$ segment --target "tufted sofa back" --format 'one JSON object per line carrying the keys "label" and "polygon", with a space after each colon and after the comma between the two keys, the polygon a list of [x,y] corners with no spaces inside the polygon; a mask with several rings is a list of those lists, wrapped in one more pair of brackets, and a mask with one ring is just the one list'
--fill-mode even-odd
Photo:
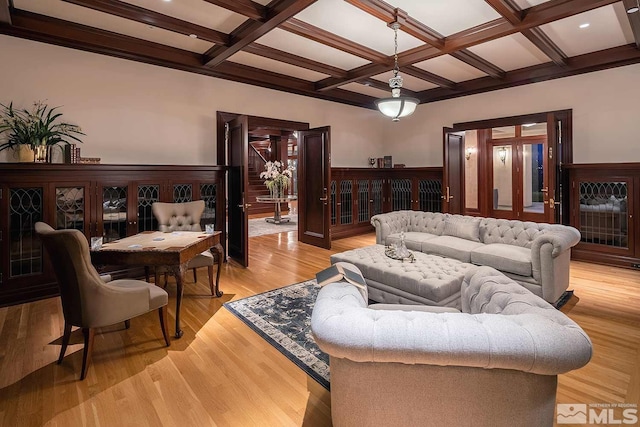
{"label": "tufted sofa back", "polygon": [[202,231],[200,224],[201,217],[205,208],[205,204],[203,200],[181,203],[170,203],[156,202],[152,204],[152,210],[153,214],[158,221],[159,231],[165,232],[182,231]]}
{"label": "tufted sofa back", "polygon": [[544,223],[526,222],[515,220],[511,220],[488,218],[481,218],[479,233],[480,235],[480,241],[486,244],[496,243],[500,243],[523,247],[530,249],[533,241],[540,235],[553,229],[553,225]]}

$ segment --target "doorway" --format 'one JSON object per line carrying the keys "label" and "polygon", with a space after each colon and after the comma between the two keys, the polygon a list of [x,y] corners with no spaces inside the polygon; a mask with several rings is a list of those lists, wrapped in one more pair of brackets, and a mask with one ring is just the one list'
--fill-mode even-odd
{"label": "doorway", "polygon": [[[444,128],[444,180],[449,189],[443,197],[450,200],[447,212],[528,221],[555,223],[568,223],[568,198],[567,174],[562,168],[563,163],[570,163],[572,159],[572,141],[571,110],[563,110],[456,124],[451,128]],[[455,188],[459,195],[450,190]]]}
{"label": "doorway", "polygon": [[[306,137],[302,137],[305,130],[310,132],[308,123],[296,122],[270,118],[241,115],[233,113],[217,112],[217,155],[218,163],[228,166],[227,184],[228,215],[227,238],[230,257],[246,267],[249,261],[248,217],[251,205],[256,204],[256,195],[249,190],[249,170],[251,166],[259,172],[265,164],[257,166],[252,163],[251,150],[258,151],[250,143],[253,137],[269,138],[272,157],[268,160],[277,160],[286,165],[296,164],[300,166],[304,161],[305,152],[315,153],[314,150],[304,150]],[[325,176],[330,177],[329,157],[307,159],[306,164],[311,164]],[[302,203],[298,203],[298,238],[306,233],[303,227],[305,215],[315,215],[315,211],[308,209]],[[304,194],[315,194],[319,190],[311,187],[299,177],[293,182],[301,199]],[[288,140],[293,133],[297,135],[296,158],[290,158]],[[329,129],[320,129],[324,132],[323,141],[329,142]],[[327,215],[326,229],[321,231],[329,237],[329,215]],[[310,181],[314,186],[322,185],[322,180],[315,179]],[[258,153],[252,159],[261,158],[263,163],[268,159]]]}

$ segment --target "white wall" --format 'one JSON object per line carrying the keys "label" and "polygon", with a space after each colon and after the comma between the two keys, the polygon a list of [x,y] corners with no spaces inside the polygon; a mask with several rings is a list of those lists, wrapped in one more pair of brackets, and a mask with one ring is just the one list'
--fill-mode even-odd
{"label": "white wall", "polygon": [[0,103],[14,102],[16,106],[30,106],[34,101],[43,100],[51,106],[62,105],[63,119],[80,125],[86,134],[80,147],[83,157],[100,157],[103,163],[126,164],[215,164],[216,122],[216,110],[311,123],[312,127],[330,125],[332,129],[332,166],[368,167],[367,158],[386,155],[381,134],[385,119],[375,111],[296,95],[81,51],[0,35]]}
{"label": "white wall", "polygon": [[640,120],[640,64],[628,66],[481,94],[421,105],[413,116],[402,119],[397,123],[388,122],[385,127],[386,151],[393,156],[394,162],[405,163],[409,166],[442,166],[442,128],[456,123],[503,117],[554,110],[573,109],[573,147],[575,163],[621,162],[640,162],[640,139],[638,131]]}

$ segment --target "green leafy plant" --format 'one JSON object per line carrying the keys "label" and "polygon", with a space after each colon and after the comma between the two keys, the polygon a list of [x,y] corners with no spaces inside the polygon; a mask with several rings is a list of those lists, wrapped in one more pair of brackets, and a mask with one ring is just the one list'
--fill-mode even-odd
{"label": "green leafy plant", "polygon": [[41,102],[36,102],[31,110],[14,108],[12,102],[7,106],[0,103],[0,134],[8,133],[6,141],[0,145],[0,151],[22,145],[27,145],[34,150],[39,146],[52,146],[58,144],[70,144],[71,140],[82,142],[77,135],[85,135],[79,126],[58,121],[63,114],[57,111],[60,107],[51,108]]}

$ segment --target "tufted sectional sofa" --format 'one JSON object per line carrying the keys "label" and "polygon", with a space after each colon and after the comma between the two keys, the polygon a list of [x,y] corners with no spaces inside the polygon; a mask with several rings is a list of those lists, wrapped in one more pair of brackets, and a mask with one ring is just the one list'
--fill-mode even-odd
{"label": "tufted sectional sofa", "polygon": [[311,324],[312,333],[320,349],[330,355],[332,420],[335,426],[391,425],[414,426],[553,426],[557,375],[585,366],[592,356],[592,344],[585,332],[574,322],[549,304],[490,267],[478,267],[466,272],[461,289],[461,311],[444,307],[369,305],[356,287],[345,282],[331,283],[320,290],[312,313]]}
{"label": "tufted sectional sofa", "polygon": [[398,244],[403,231],[406,246],[411,250],[454,259],[461,262],[493,267],[519,283],[537,295],[552,303],[556,302],[568,287],[569,279],[570,249],[580,241],[580,232],[573,227],[556,224],[550,224],[415,211],[396,211],[373,216],[371,222],[376,230],[376,243],[380,245]]}

